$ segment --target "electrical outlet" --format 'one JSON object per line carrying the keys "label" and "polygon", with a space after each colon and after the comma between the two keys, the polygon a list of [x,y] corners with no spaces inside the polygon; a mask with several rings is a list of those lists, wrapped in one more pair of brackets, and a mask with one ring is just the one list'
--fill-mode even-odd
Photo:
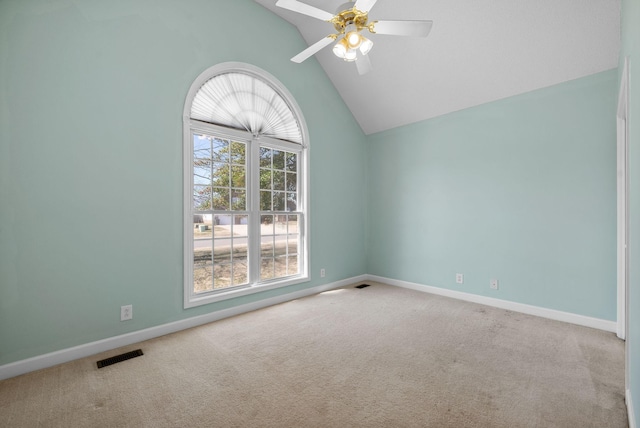
{"label": "electrical outlet", "polygon": [[325,268],[321,268],[323,269],[320,269],[320,277],[323,277],[321,278],[325,277],[326,271],[325,273]]}
{"label": "electrical outlet", "polygon": [[132,313],[132,305],[127,305],[125,306],[121,306],[121,321],[131,320],[133,316]]}
{"label": "electrical outlet", "polygon": [[463,284],[464,280],[464,275],[460,273],[457,273],[455,279],[456,277],[456,283],[461,284]]}
{"label": "electrical outlet", "polygon": [[498,280],[496,279],[491,279],[490,282],[490,288],[494,290],[498,290],[499,286]]}

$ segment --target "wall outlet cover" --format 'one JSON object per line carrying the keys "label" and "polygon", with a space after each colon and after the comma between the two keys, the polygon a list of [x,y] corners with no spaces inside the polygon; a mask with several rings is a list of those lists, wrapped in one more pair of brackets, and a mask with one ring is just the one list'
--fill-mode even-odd
{"label": "wall outlet cover", "polygon": [[126,306],[121,306],[121,321],[131,320],[132,318],[132,305],[124,305]]}

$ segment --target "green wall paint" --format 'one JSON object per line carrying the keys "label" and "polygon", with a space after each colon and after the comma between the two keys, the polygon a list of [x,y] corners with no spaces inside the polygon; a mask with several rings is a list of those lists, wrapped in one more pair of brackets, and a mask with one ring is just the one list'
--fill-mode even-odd
{"label": "green wall paint", "polygon": [[[25,358],[365,273],[364,225],[360,222],[367,201],[361,190],[365,183],[364,135],[315,59],[296,66],[288,58],[305,47],[296,29],[252,1],[120,1],[108,3],[97,1],[1,1],[0,11],[0,365]],[[278,78],[291,92],[303,111],[310,133],[311,261],[312,282],[184,311],[182,307],[182,108],[188,89],[200,71],[224,61],[243,61],[259,66]],[[134,321],[119,322],[119,306],[133,303]],[[246,16],[248,23],[241,32],[230,16]],[[335,221],[336,210],[353,214]],[[321,267],[327,268],[327,278],[316,278]]]}
{"label": "green wall paint", "polygon": [[634,406],[633,410],[636,420],[636,424],[640,423],[640,377],[640,229],[640,156],[640,28],[638,24],[640,20],[640,0],[623,0],[621,13],[622,23],[622,47],[620,56],[622,65],[626,56],[630,57],[629,140],[629,235],[629,321],[629,330],[627,334],[627,341],[629,361],[629,385]]}
{"label": "green wall paint", "polygon": [[[615,146],[616,69],[599,74],[370,136],[369,141],[369,233],[368,273],[413,282],[457,290],[609,320],[616,318]],[[488,288],[491,277],[500,279],[500,291]],[[464,285],[455,284],[455,273],[465,273]]]}

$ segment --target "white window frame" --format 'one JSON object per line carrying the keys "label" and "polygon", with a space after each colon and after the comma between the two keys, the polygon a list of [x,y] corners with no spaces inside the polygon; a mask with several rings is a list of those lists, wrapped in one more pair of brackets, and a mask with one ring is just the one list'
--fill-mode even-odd
{"label": "white window frame", "polygon": [[[310,281],[309,280],[309,180],[308,131],[301,110],[288,90],[274,77],[265,71],[249,64],[231,62],[216,65],[206,70],[195,79],[187,95],[183,112],[183,179],[184,289],[184,309]],[[300,213],[298,229],[300,234],[299,255],[300,271],[298,275],[262,281],[250,278],[249,284],[241,286],[195,294],[193,282],[193,249],[194,245],[193,226],[193,132],[202,133],[222,138],[233,139],[248,142],[246,178],[247,182],[247,211],[251,211],[249,230],[249,248],[260,248],[259,164],[253,165],[258,159],[259,148],[262,145],[298,153],[298,210],[289,214]],[[190,118],[192,103],[199,89],[204,83],[218,75],[231,72],[245,73],[270,85],[289,106],[299,124],[302,135],[302,144],[295,143],[262,136],[256,136],[246,131],[223,127]],[[259,269],[260,257],[258,252],[248,259],[252,266],[249,270],[254,273]]]}

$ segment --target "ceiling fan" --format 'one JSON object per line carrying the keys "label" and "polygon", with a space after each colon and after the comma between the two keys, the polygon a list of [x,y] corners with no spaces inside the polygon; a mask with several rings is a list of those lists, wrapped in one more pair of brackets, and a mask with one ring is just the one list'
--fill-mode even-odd
{"label": "ceiling fan", "polygon": [[371,70],[371,63],[368,54],[374,43],[360,33],[365,29],[374,34],[425,37],[429,34],[434,21],[393,21],[389,20],[381,21],[369,21],[368,13],[378,0],[358,0],[345,3],[338,7],[335,15],[296,0],[277,0],[276,6],[326,21],[333,24],[337,34],[331,34],[310,46],[290,60],[299,64],[337,40],[332,52],[338,57],[348,62],[356,62],[357,70],[361,76]]}

